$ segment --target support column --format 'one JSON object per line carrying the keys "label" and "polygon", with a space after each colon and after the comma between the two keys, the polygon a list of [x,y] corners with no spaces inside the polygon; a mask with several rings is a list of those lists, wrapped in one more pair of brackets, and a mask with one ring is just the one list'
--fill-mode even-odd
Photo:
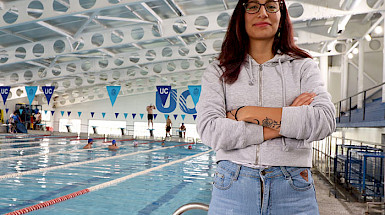
{"label": "support column", "polygon": [[[383,48],[383,75],[382,82],[385,82],[385,48]],[[385,85],[383,85],[382,88],[382,102],[385,102]],[[382,31],[385,31],[385,22],[383,22],[383,28],[384,30]],[[383,38],[383,44],[385,44],[385,35]],[[385,13],[382,13],[382,17],[385,17]]]}
{"label": "support column", "polygon": [[[347,55],[342,55],[341,58],[341,100],[347,98],[348,96],[348,59]],[[348,103],[345,100],[342,104],[341,110],[346,112]]]}
{"label": "support column", "polygon": [[[364,89],[363,83],[364,73],[364,52],[364,42],[362,38],[359,42],[359,65],[358,76],[357,81],[358,79],[357,86],[357,92],[362,92]],[[357,106],[358,108],[362,108],[363,106],[363,94],[359,94],[357,100]]]}
{"label": "support column", "polygon": [[321,56],[320,59],[320,66],[321,76],[325,84],[325,88],[328,92],[329,88],[328,90],[329,82],[328,84],[329,79],[328,76],[329,78],[328,60],[328,56]]}

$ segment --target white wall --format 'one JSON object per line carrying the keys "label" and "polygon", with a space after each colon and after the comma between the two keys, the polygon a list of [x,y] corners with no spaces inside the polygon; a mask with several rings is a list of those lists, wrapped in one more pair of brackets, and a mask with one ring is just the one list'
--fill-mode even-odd
{"label": "white wall", "polygon": [[[146,107],[151,103],[155,105],[155,99],[156,91],[149,93],[139,95],[125,96],[118,96],[113,107],[112,106],[109,98],[106,99],[89,102],[68,106],[57,108],[54,117],[55,125],[53,130],[57,130],[58,123],[60,118],[77,119],[81,119],[82,127],[80,131],[86,133],[87,131],[88,120],[97,120],[126,121],[128,126],[133,126],[134,122],[147,122],[147,116]],[[184,91],[189,89],[187,87],[177,89],[178,91],[177,106],[174,112],[169,113],[171,119],[174,127],[179,127],[182,122],[189,124],[195,124],[195,122],[192,115],[184,113],[179,107],[179,102],[180,94]],[[157,110],[154,110],[154,114],[158,114],[158,115],[154,122],[159,123],[165,123],[166,121],[163,113],[161,113]],[[192,108],[195,106],[190,95],[187,99],[187,107]],[[169,98],[166,102],[165,108],[169,106]],[[78,116],[78,111],[83,112],[80,118]],[[137,114],[133,121],[132,112]],[[90,112],[95,112],[94,118],[92,118]],[[115,113],[121,113],[116,120]],[[182,114],[186,115],[184,122],[181,116]],[[67,116],[67,111],[71,111],[70,117]],[[127,119],[124,118],[124,113],[128,113]],[[174,114],[178,114],[177,120],[174,119]],[[65,112],[62,118],[60,111],[65,111]],[[106,113],[105,119],[102,116],[102,112]],[[140,118],[140,114],[144,114],[143,119]]]}

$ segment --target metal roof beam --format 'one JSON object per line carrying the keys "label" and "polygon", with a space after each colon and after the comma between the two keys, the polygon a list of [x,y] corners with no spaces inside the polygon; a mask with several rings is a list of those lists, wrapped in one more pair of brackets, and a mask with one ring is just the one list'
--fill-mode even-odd
{"label": "metal roof beam", "polygon": [[68,37],[72,39],[73,39],[73,36],[68,32],[67,32],[64,30],[52,25],[42,21],[40,21],[36,23],[38,24],[49,29],[62,35],[66,37]]}

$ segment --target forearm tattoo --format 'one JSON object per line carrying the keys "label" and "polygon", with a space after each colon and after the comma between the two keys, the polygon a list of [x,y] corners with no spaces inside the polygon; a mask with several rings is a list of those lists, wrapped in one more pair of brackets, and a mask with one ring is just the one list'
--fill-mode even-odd
{"label": "forearm tattoo", "polygon": [[279,129],[281,126],[281,122],[278,122],[272,119],[265,117],[267,118],[262,121],[262,125],[258,119],[254,119],[255,123],[264,127],[267,127],[275,129]]}

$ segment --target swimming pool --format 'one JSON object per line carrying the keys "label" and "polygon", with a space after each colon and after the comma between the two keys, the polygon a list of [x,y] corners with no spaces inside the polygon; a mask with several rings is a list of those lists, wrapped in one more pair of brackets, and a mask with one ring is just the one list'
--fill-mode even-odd
{"label": "swimming pool", "polygon": [[[40,143],[16,142],[9,138],[0,139],[0,174],[0,215],[34,205],[88,188],[96,188],[90,192],[44,208],[30,212],[29,214],[144,214],[171,214],[181,205],[192,202],[209,203],[211,191],[211,180],[213,172],[214,156],[212,151],[207,147],[201,144],[194,144],[193,149],[189,150],[186,144],[175,142],[166,142],[166,146],[162,147],[160,143],[148,140],[136,140],[140,143],[138,147],[133,147],[133,140],[117,142],[121,149],[117,151],[107,151],[107,144],[103,144],[101,140],[95,140],[93,150],[86,150],[82,149],[86,141],[71,140],[58,137],[53,138],[47,137],[40,139]],[[184,214],[207,214],[202,211],[191,211]],[[30,142],[36,142],[35,138]]]}

